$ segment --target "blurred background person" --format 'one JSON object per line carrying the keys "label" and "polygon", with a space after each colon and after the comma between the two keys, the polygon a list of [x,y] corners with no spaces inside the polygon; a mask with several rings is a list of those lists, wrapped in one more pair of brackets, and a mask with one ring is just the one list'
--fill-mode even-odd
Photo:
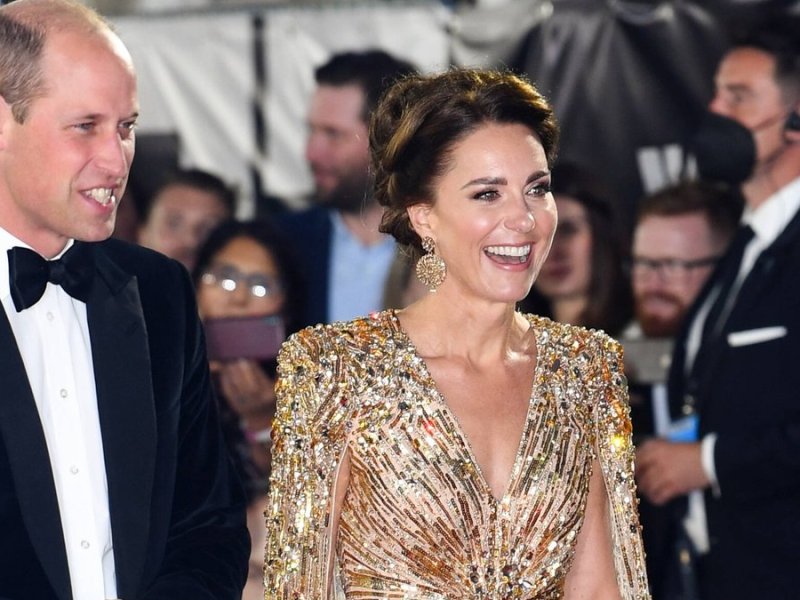
{"label": "blurred background person", "polygon": [[633,238],[630,266],[634,304],[635,320],[625,332],[625,337],[671,338],[675,336],[689,308],[728,246],[736,230],[743,206],[743,199],[737,191],[721,184],[698,181],[681,183],[664,189],[643,199],[640,203]]}
{"label": "blurred background person", "polygon": [[137,203],[137,199],[129,187],[127,187],[120,201],[117,210],[117,216],[112,237],[132,243],[137,243],[140,225],[139,209]]}
{"label": "blurred background person", "polygon": [[416,257],[399,249],[391,266],[388,274],[384,291],[384,308],[403,308],[411,304],[429,292],[422,282],[414,274],[416,263]]}
{"label": "blurred background person", "polygon": [[234,214],[236,199],[236,191],[214,174],[198,169],[178,170],[169,176],[153,195],[145,210],[144,218],[139,230],[138,241],[141,245],[153,249],[179,261],[190,271],[194,268],[197,250],[214,227]]}
{"label": "blurred background person", "polygon": [[632,317],[632,301],[629,282],[623,268],[626,251],[626,238],[621,232],[601,182],[592,174],[575,164],[563,163],[553,169],[552,188],[558,210],[559,220],[552,249],[529,295],[520,305],[523,311],[550,317],[559,322],[604,330],[612,336],[618,335]]}
{"label": "blurred background person", "polygon": [[[636,318],[619,337],[625,348],[625,366],[630,385],[631,415],[636,442],[655,435],[670,436],[672,420],[680,423],[679,410],[670,411],[667,400],[666,377],[671,357],[672,338],[677,335],[685,315],[726,249],[737,227],[743,201],[739,193],[728,186],[703,182],[684,182],[666,188],[641,200],[634,230],[630,268]],[[681,508],[675,506],[657,507],[642,497],[639,507],[648,569],[648,576],[654,600],[689,598],[680,573],[693,565],[678,559],[690,557],[680,523]]]}
{"label": "blurred background person", "polygon": [[[285,332],[291,332],[296,329],[301,313],[302,282],[284,237],[277,233],[272,224],[264,221],[226,221],[214,229],[199,251],[193,277],[196,286],[199,312],[206,325],[212,319],[277,316],[283,320]],[[212,361],[211,367],[219,403],[223,432],[235,466],[248,492],[248,521],[252,542],[250,573],[243,597],[247,600],[264,597],[262,572],[264,540],[263,513],[271,460],[271,429],[275,408],[274,380],[276,363],[274,359],[258,360],[246,358],[234,358],[226,361]]]}
{"label": "blurred background person", "polygon": [[[703,599],[797,598],[797,558],[800,554],[800,412],[798,400],[800,352],[800,252],[800,41],[798,20],[782,19],[736,41],[720,62],[715,78],[716,93],[709,107],[717,117],[715,135],[706,137],[706,157],[716,159],[717,174],[737,175],[746,204],[739,230],[719,265],[688,313],[677,339],[668,380],[670,401],[694,419],[694,437],[684,442],[649,440],[637,449],[637,478],[641,493],[659,505],[690,492],[685,524],[698,554],[698,578]],[[697,168],[710,165],[701,152]],[[736,160],[745,154],[750,156],[749,166]],[[742,154],[742,143],[751,150]]]}
{"label": "blurred background person", "polygon": [[411,64],[395,58],[380,49],[336,54],[315,71],[316,86],[308,114],[308,137],[306,147],[306,158],[314,179],[313,207],[300,213],[290,213],[282,217],[282,228],[294,243],[301,268],[309,276],[304,319],[306,325],[350,319],[382,308],[384,288],[396,248],[394,240],[377,230],[383,210],[371,197],[368,169],[368,119],[384,89],[397,78],[416,71]]}

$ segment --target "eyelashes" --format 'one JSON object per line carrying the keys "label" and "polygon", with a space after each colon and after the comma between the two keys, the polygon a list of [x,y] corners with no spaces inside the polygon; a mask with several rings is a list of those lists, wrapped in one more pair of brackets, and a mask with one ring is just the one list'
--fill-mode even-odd
{"label": "eyelashes", "polygon": [[545,195],[552,192],[552,186],[550,182],[538,184],[531,189],[538,195]]}
{"label": "eyelashes", "polygon": [[[503,195],[499,189],[491,188],[481,190],[473,194],[471,198],[475,200],[491,201],[499,198]],[[552,187],[550,183],[543,183],[530,187],[525,193],[526,196],[542,197],[552,192]]]}

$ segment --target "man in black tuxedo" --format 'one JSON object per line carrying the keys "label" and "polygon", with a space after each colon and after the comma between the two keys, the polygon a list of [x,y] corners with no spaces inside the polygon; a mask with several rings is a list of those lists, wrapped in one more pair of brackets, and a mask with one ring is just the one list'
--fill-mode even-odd
{"label": "man in black tuxedo", "polygon": [[[670,401],[698,418],[699,442],[673,443],[657,440],[640,447],[637,457],[639,489],[656,504],[697,489],[705,491],[698,506],[689,509],[688,529],[701,556],[699,563],[700,596],[703,600],[768,598],[772,600],[798,598],[797,566],[800,555],[800,294],[800,118],[800,56],[796,28],[786,27],[787,35],[763,34],[739,42],[724,56],[716,76],[716,94],[709,108],[739,124],[754,140],[754,166],[741,187],[746,203],[742,228],[696,301],[677,340],[669,378]],[[736,154],[737,147],[719,148],[719,159]],[[728,135],[720,129],[718,140]]]}
{"label": "man in black tuxedo", "polygon": [[249,548],[240,489],[230,477],[213,406],[204,344],[188,275],[178,263],[147,250],[109,239],[134,153],[134,127],[138,110],[135,76],[130,56],[120,40],[97,14],[69,0],[19,0],[0,9],[0,377],[0,596],[3,600],[202,599],[238,599],[246,577]]}

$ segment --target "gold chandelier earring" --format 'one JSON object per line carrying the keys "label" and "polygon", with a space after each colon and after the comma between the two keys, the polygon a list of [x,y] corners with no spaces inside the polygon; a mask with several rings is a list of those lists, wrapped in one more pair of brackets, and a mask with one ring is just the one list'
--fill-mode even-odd
{"label": "gold chandelier earring", "polygon": [[433,292],[441,285],[446,276],[446,266],[444,261],[440,256],[435,253],[436,247],[435,241],[430,237],[425,237],[422,241],[422,246],[426,253],[418,261],[416,265],[416,275],[420,282]]}

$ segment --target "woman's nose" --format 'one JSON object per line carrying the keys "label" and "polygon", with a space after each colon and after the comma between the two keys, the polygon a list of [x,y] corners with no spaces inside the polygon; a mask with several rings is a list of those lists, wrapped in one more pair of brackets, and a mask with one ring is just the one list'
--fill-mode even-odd
{"label": "woman's nose", "polygon": [[534,228],[535,224],[533,213],[530,208],[523,199],[514,203],[513,208],[506,217],[505,225],[508,229],[522,233],[528,233]]}

